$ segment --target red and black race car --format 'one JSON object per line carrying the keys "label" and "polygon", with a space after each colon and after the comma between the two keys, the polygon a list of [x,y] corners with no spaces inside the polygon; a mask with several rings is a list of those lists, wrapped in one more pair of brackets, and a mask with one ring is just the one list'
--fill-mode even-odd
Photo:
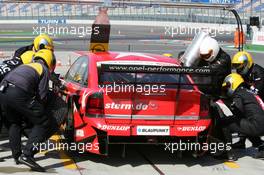
{"label": "red and black race car", "polygon": [[207,131],[211,123],[211,119],[209,113],[209,99],[200,92],[189,75],[193,73],[210,73],[210,70],[189,68],[181,67],[178,62],[174,59],[159,55],[128,52],[79,52],[80,56],[73,64],[68,71],[64,78],[66,85],[66,99],[69,106],[69,112],[66,124],[65,136],[71,141],[85,143],[90,143],[90,147],[85,150],[93,153],[107,155],[109,144],[163,143],[169,140],[174,140],[178,138],[192,138],[197,141],[199,136]]}

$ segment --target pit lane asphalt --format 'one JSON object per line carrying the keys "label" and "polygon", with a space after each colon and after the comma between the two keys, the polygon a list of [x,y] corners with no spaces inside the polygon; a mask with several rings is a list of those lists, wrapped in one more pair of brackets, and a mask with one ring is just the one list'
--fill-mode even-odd
{"label": "pit lane asphalt", "polygon": [[[197,159],[188,154],[184,155],[180,160],[176,155],[165,149],[165,146],[155,146],[131,145],[126,148],[127,153],[125,158],[121,158],[122,146],[112,146],[110,149],[110,157],[99,156],[91,154],[78,154],[74,152],[67,152],[62,150],[45,152],[37,155],[37,159],[40,164],[46,168],[49,174],[90,174],[94,175],[117,174],[144,174],[148,175],[157,174],[161,175],[166,174],[194,175],[221,174],[236,175],[240,174],[245,175],[258,175],[263,174],[264,168],[264,161],[255,159],[251,157],[257,152],[251,146],[247,141],[247,150],[236,150],[240,158],[236,163],[228,163],[214,159],[207,155],[201,158]],[[158,53],[171,53],[175,56],[187,47],[189,41],[169,40],[159,40],[158,36],[160,33],[155,34],[156,38],[150,37],[144,37],[143,34],[149,32],[149,28],[136,28],[142,31],[142,37],[139,37],[138,32],[133,33],[134,30],[129,27],[127,27],[132,33],[126,33],[124,29],[120,33],[113,33],[124,38],[129,35],[128,40],[122,39],[111,39],[111,50],[124,51],[128,51]],[[88,47],[88,40],[76,38],[79,40],[68,38],[59,39],[55,40],[56,56],[61,62],[63,66],[58,66],[56,71],[64,74],[68,68],[67,64],[69,60],[74,61],[78,55],[73,51],[86,50]],[[22,165],[15,165],[11,157],[11,153],[8,147],[8,139],[0,135],[0,174],[41,174],[43,173],[28,172],[28,168]],[[0,49],[7,56],[12,54],[13,50],[26,44],[25,43],[0,43]],[[253,54],[256,62],[264,66],[263,53],[255,52]],[[224,49],[232,55],[236,52],[230,48]],[[224,47],[232,44],[228,43],[223,43]],[[21,29],[19,25],[17,28]]]}

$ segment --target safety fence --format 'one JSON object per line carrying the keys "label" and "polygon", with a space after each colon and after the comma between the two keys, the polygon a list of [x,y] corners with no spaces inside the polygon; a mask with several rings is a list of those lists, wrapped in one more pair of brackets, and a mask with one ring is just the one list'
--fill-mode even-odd
{"label": "safety fence", "polygon": [[[236,21],[233,15],[227,11],[216,9],[183,8],[177,7],[172,8],[170,7],[164,7],[157,5],[137,5],[127,6],[123,6],[109,8],[109,15],[112,20],[132,20],[165,21],[193,22],[210,23],[235,24]],[[0,19],[31,19],[48,18],[50,19],[54,18],[77,19],[93,19],[97,14],[99,6],[86,4],[65,4],[45,3],[47,4],[39,3],[8,3],[0,1]],[[248,23],[249,16],[263,16],[264,7],[263,0],[233,0],[236,8],[240,14],[243,23]],[[166,2],[176,3],[182,2],[187,3],[198,2],[205,2],[206,0],[167,0]],[[219,0],[207,0],[209,2],[214,3],[214,1],[219,2]],[[220,0],[224,2],[231,2],[232,0]],[[119,2],[122,5],[122,1]]]}

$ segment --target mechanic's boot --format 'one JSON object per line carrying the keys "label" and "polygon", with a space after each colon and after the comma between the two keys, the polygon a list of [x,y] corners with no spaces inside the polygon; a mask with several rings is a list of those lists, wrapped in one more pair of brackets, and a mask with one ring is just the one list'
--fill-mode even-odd
{"label": "mechanic's boot", "polygon": [[252,147],[259,148],[262,144],[263,146],[264,142],[263,139],[262,141],[260,137],[251,137],[247,138],[252,142]]}
{"label": "mechanic's boot", "polygon": [[45,169],[35,162],[35,160],[31,157],[25,156],[27,155],[22,154],[18,159],[19,163],[26,165],[31,168],[32,171],[43,172],[45,172]]}
{"label": "mechanic's boot", "polygon": [[264,159],[264,151],[259,151],[259,153],[258,151],[254,157],[256,159]]}
{"label": "mechanic's boot", "polygon": [[19,158],[14,158],[14,160],[17,166],[18,165],[20,164],[20,163],[18,159]]}
{"label": "mechanic's boot", "polygon": [[258,146],[258,151],[261,152],[259,151],[264,151],[264,142],[262,145]]}
{"label": "mechanic's boot", "polygon": [[230,151],[226,151],[221,154],[222,155],[214,156],[215,160],[216,159],[225,161],[230,162],[236,161],[237,159],[237,158],[232,150],[228,150]]}
{"label": "mechanic's boot", "polygon": [[22,153],[23,152],[20,152],[16,153],[14,156],[13,154],[15,164],[18,165],[20,164],[19,160],[18,160]]}
{"label": "mechanic's boot", "polygon": [[254,158],[259,159],[264,159],[264,149],[259,149],[259,150],[254,156]]}
{"label": "mechanic's boot", "polygon": [[246,139],[245,138],[241,138],[239,141],[233,144],[232,143],[232,148],[235,149],[245,149],[246,148],[246,144],[245,143]]}
{"label": "mechanic's boot", "polygon": [[258,149],[258,154],[257,152],[255,156],[254,157],[254,158],[259,159],[264,159],[264,144],[263,144],[259,146]]}
{"label": "mechanic's boot", "polygon": [[231,162],[237,161],[239,159],[237,157],[232,150],[228,151],[226,153],[227,158],[226,161]]}

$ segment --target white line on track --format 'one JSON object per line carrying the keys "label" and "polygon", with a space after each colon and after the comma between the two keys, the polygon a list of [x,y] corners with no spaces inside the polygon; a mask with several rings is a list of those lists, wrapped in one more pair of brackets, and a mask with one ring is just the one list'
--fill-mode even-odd
{"label": "white line on track", "polygon": [[[244,49],[250,52],[257,53],[264,53],[264,51],[263,51],[250,50]],[[239,50],[235,48],[225,47],[225,50],[229,50],[236,51]]]}

